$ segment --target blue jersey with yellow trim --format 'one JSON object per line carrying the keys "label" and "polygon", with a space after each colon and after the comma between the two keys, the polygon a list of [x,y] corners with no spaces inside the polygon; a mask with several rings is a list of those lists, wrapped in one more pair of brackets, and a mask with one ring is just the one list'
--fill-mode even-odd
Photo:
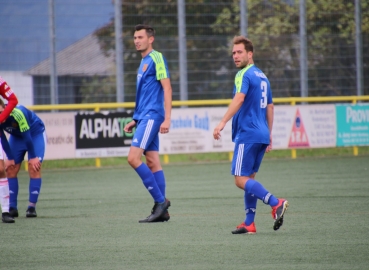
{"label": "blue jersey with yellow trim", "polygon": [[267,105],[273,103],[272,98],[272,94],[269,80],[261,70],[254,65],[251,64],[241,70],[236,74],[233,92],[233,96],[237,93],[242,93],[246,95],[244,102],[238,112],[234,116],[232,120],[232,141],[234,142],[240,140],[245,143],[259,143],[270,144],[270,135],[266,117],[266,111]]}
{"label": "blue jersey with yellow trim", "polygon": [[134,120],[147,119],[153,119],[164,120],[165,115],[164,106],[164,92],[160,80],[165,78],[169,78],[169,73],[166,60],[160,52],[154,50],[142,59],[137,75],[136,98],[136,103],[133,118]]}
{"label": "blue jersey with yellow trim", "polygon": [[1,124],[1,128],[13,136],[23,138],[26,133],[29,133],[31,136],[45,132],[45,127],[42,121],[34,112],[29,110],[21,105],[17,105],[13,110],[8,118]]}

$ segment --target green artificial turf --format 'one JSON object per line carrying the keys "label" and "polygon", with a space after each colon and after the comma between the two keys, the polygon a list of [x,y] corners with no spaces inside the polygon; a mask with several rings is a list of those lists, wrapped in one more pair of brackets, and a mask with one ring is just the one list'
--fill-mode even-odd
{"label": "green artificial turf", "polygon": [[289,199],[290,206],[284,218],[284,224],[279,231],[273,231],[270,207],[258,201],[256,220],[257,235],[232,235],[231,231],[244,220],[243,191],[235,187],[229,162],[172,164],[163,167],[168,181],[167,196],[173,204],[169,209],[171,216],[170,222],[150,224],[139,224],[138,220],[149,215],[153,202],[134,170],[124,163],[119,167],[106,168],[44,169],[41,193],[37,207],[38,218],[24,218],[28,199],[28,175],[23,170],[19,176],[20,187],[18,199],[19,216],[14,224],[0,224],[0,269],[25,269],[29,270],[60,269],[275,269],[367,269],[369,264],[369,194],[369,156],[313,157],[293,159],[265,159],[256,178],[274,195]]}

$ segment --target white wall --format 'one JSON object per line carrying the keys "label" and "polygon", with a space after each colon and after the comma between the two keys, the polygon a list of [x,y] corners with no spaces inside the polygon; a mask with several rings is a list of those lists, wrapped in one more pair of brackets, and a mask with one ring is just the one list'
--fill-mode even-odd
{"label": "white wall", "polygon": [[12,89],[18,98],[19,102],[19,104],[27,106],[32,105],[33,105],[33,98],[32,77],[27,75],[26,75],[21,71],[0,71],[0,73],[1,77],[5,80]]}

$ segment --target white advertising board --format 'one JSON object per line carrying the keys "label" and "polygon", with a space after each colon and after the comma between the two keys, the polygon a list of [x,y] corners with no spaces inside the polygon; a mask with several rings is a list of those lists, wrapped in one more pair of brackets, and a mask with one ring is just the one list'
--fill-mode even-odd
{"label": "white advertising board", "polygon": [[[213,131],[225,113],[228,107],[213,107],[211,108],[173,108],[172,113],[171,126],[169,134],[159,134],[160,140],[160,154],[196,153],[215,152],[233,152],[234,144],[231,140],[232,124],[230,120],[221,133],[222,137],[218,140],[213,140]],[[336,147],[336,138],[337,130],[335,105],[310,105],[288,106],[275,106],[273,133],[273,149],[304,148]],[[77,148],[76,137],[76,113],[39,113],[40,118],[44,121],[46,127],[47,143],[45,159],[87,158],[117,156],[128,156],[129,145],[125,145],[124,135],[108,138],[101,135],[98,139],[92,141],[80,140],[81,147]],[[112,117],[129,120],[126,116],[109,115],[105,117]],[[100,115],[93,114],[89,117],[95,118]]]}
{"label": "white advertising board", "polygon": [[273,137],[273,149],[302,148],[309,148],[332,147],[336,147],[336,114],[335,105],[301,105],[299,106],[275,106],[274,114]]}
{"label": "white advertising board", "polygon": [[75,120],[74,113],[36,113],[41,118],[45,125],[47,139],[47,143],[45,153],[45,159],[62,159],[75,158]]}
{"label": "white advertising board", "polygon": [[160,134],[160,154],[192,153],[213,152],[222,152],[233,151],[233,143],[231,140],[231,122],[228,123],[222,132],[222,136],[220,140],[217,141],[213,139],[213,131],[217,124],[219,123],[227,109],[223,107],[217,107],[215,108],[189,108],[173,109],[171,115],[171,123],[170,132],[167,134]]}

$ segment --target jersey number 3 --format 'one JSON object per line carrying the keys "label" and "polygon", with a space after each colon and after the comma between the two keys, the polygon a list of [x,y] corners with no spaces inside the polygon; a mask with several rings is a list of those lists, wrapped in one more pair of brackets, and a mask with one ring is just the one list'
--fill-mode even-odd
{"label": "jersey number 3", "polygon": [[261,81],[261,96],[260,107],[262,108],[266,108],[267,104],[267,83],[265,81]]}

